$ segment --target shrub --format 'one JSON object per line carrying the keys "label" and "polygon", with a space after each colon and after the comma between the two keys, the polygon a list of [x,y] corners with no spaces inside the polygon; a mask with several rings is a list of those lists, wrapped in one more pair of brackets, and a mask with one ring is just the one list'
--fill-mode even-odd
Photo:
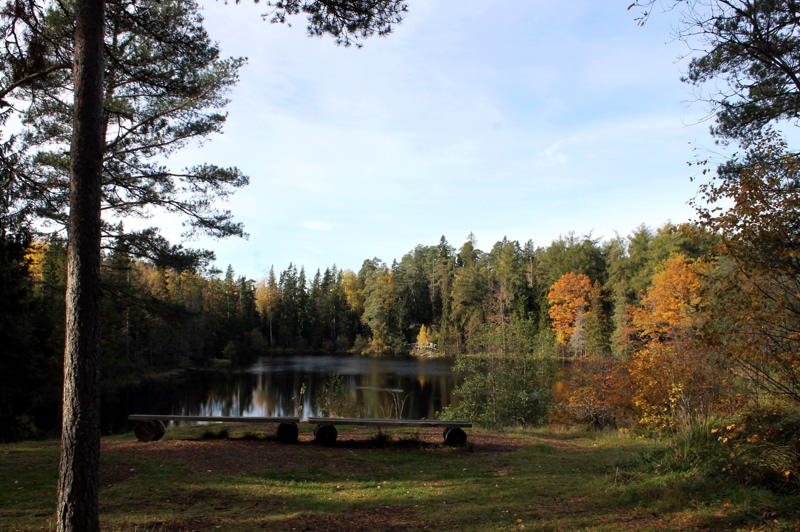
{"label": "shrub", "polygon": [[531,354],[515,355],[483,354],[479,355],[459,355],[454,370],[469,373],[464,381],[454,392],[457,403],[447,407],[439,414],[442,419],[467,419],[479,425],[492,428],[523,425],[539,425],[546,418],[551,404],[551,389],[554,371],[552,359]]}
{"label": "shrub", "polygon": [[775,408],[761,408],[746,412],[734,418],[723,419],[713,418],[688,426],[676,435],[672,455],[667,457],[667,464],[675,469],[694,470],[696,474],[748,486],[759,486],[775,491],[797,491],[800,486],[800,411]]}
{"label": "shrub", "polygon": [[323,385],[316,404],[316,408],[319,415],[325,417],[339,417],[356,416],[357,412],[357,404],[355,395],[352,394],[346,378],[339,374],[333,374],[326,379]]}

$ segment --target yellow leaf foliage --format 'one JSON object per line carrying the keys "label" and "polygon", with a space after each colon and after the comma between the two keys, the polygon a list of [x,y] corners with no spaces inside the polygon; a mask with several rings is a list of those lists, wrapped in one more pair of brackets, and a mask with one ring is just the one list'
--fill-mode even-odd
{"label": "yellow leaf foliage", "polygon": [[697,332],[710,314],[701,296],[704,276],[712,266],[702,261],[692,262],[677,253],[661,263],[639,307],[634,311],[633,322],[645,343],[643,348],[636,352],[628,365],[631,387],[631,403],[639,424],[656,429],[671,428],[682,422],[688,422],[723,408],[731,402],[730,387],[726,385],[727,371],[698,337]]}
{"label": "yellow leaf foliage", "polygon": [[560,345],[566,345],[571,338],[575,325],[575,320],[579,311],[588,309],[591,298],[593,287],[589,277],[584,274],[576,274],[568,271],[550,289],[547,297],[550,305],[549,314],[553,322],[553,330]]}
{"label": "yellow leaf foliage", "polygon": [[684,422],[690,422],[709,413],[729,409],[737,400],[729,385],[730,373],[711,350],[707,349],[698,332],[711,314],[702,296],[705,276],[712,266],[702,261],[692,262],[677,253],[660,264],[649,288],[642,297],[641,305],[631,310],[634,333],[642,342],[630,361],[610,357],[603,360],[583,361],[573,364],[570,382],[558,399],[561,404],[555,415],[565,419],[600,426],[616,425],[620,423],[645,427],[651,430],[669,430]]}

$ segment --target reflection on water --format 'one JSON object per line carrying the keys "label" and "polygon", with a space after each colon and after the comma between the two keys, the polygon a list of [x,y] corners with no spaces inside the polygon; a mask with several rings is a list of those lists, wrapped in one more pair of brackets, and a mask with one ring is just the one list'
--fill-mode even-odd
{"label": "reflection on water", "polygon": [[197,371],[188,377],[187,388],[193,391],[171,405],[170,413],[184,415],[267,416],[286,416],[299,415],[304,418],[317,416],[321,390],[327,378],[334,373],[343,376],[350,394],[355,398],[362,417],[390,417],[394,405],[403,404],[402,417],[406,419],[434,419],[437,411],[451,403],[453,390],[463,378],[452,371],[453,360],[438,358],[374,358],[358,356],[327,356],[297,355],[288,356],[264,357],[247,369],[222,372]]}

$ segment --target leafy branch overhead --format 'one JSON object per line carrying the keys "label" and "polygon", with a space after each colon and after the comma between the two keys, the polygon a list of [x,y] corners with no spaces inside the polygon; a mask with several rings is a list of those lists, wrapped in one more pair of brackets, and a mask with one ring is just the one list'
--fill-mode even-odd
{"label": "leafy branch overhead", "polygon": [[717,123],[711,127],[712,134],[723,141],[748,139],[772,122],[800,120],[800,3],[796,0],[673,0],[639,0],[628,7],[641,9],[638,21],[644,25],[657,5],[665,9],[681,9],[681,22],[675,31],[675,36],[690,46],[692,58],[683,81],[701,88],[709,86],[705,93],[700,92],[700,99],[709,104]]}
{"label": "leafy branch overhead", "polygon": [[[185,0],[162,2],[125,0],[109,4],[106,14],[104,111],[102,121],[104,136],[102,202],[104,238],[142,240],[145,236],[158,234],[154,229],[130,235],[113,219],[150,217],[156,208],[183,217],[186,238],[201,233],[217,237],[244,235],[242,225],[233,221],[231,212],[218,210],[213,204],[249,182],[239,170],[201,163],[178,171],[165,164],[165,158],[192,142],[200,142],[221,131],[226,119],[227,94],[237,80],[244,58],[221,59],[218,46],[208,38],[196,3]],[[72,123],[74,4],[65,2],[44,6],[18,3],[6,5],[6,16],[17,10],[21,15],[7,20],[4,29],[6,60],[0,75],[1,93],[11,101],[7,112],[18,112],[25,130],[9,140],[3,148],[10,164],[4,166],[6,217],[35,223],[52,231],[62,231],[67,219]]]}
{"label": "leafy branch overhead", "polygon": [[385,36],[393,31],[393,26],[400,23],[408,9],[407,4],[401,0],[360,0],[356,1],[326,0],[305,1],[301,0],[281,0],[265,2],[271,10],[262,17],[273,23],[286,23],[289,16],[305,13],[308,20],[307,31],[310,36],[322,37],[327,34],[333,36],[337,44],[348,46],[355,45],[359,48],[363,46],[362,40],[374,35]]}

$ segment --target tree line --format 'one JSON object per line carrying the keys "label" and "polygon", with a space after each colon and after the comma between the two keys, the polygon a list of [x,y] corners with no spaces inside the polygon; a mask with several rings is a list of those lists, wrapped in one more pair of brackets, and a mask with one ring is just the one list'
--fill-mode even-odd
{"label": "tree line", "polygon": [[265,278],[255,281],[256,303],[270,347],[356,351],[367,353],[406,353],[422,331],[429,341],[435,343],[441,353],[450,355],[481,350],[477,340],[485,326],[502,326],[518,320],[529,323],[534,331],[548,333],[552,325],[548,295],[565,274],[579,274],[595,287],[586,342],[573,342],[561,349],[564,356],[620,353],[625,348],[612,341],[623,321],[621,314],[627,305],[636,303],[660,262],[677,252],[696,259],[711,250],[713,237],[668,223],[657,230],[642,225],[625,237],[617,235],[606,241],[587,235],[568,234],[543,247],[504,238],[487,251],[478,250],[472,233],[460,247],[453,247],[443,236],[437,245],[420,245],[389,264],[377,258],[365,260],[358,271],[332,266],[309,277],[304,268],[291,265],[277,275],[273,268]]}
{"label": "tree line", "polygon": [[[102,328],[103,388],[107,393],[158,372],[223,363],[243,364],[275,350],[407,354],[422,331],[446,355],[485,351],[485,332],[521,322],[550,349],[558,347],[562,356],[623,356],[626,346],[614,340],[625,322],[620,309],[637,302],[659,263],[674,252],[697,258],[709,250],[710,240],[668,223],[656,231],[643,225],[627,236],[606,240],[569,234],[542,248],[503,239],[486,252],[479,250],[472,234],[457,250],[443,237],[437,245],[420,245],[389,265],[378,259],[365,260],[358,272],[333,266],[312,276],[292,264],[276,275],[273,268],[265,278],[254,280],[236,274],[230,265],[224,273],[214,268],[184,268],[136,258],[125,238],[103,255],[101,271],[104,291]],[[65,321],[66,243],[57,237],[41,240],[5,235],[0,240],[2,247],[3,334],[2,355],[3,439],[22,438],[57,428],[58,416],[51,411],[59,401]],[[583,341],[565,338],[552,317],[551,293],[576,273],[594,286]]]}

